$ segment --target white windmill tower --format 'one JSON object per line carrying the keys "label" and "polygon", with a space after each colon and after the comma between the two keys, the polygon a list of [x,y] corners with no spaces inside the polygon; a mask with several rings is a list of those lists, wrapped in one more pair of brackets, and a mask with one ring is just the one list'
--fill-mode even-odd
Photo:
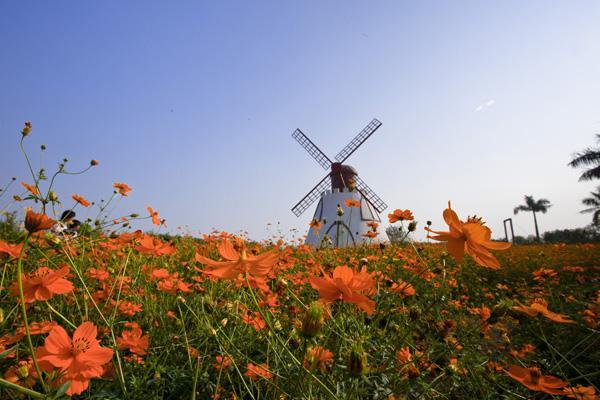
{"label": "white windmill tower", "polygon": [[[380,121],[373,119],[354,139],[335,156],[336,163],[331,161],[300,129],[296,129],[292,135],[323,168],[330,171],[309,193],[292,208],[294,215],[299,216],[317,200],[319,201],[312,221],[318,221],[320,228],[311,226],[305,242],[312,247],[317,248],[330,243],[334,247],[354,246],[363,243],[381,242],[385,240],[383,230],[379,225],[380,221],[379,214],[388,207],[365,183],[358,175],[354,168],[342,163],[353,153],[382,125]],[[356,204],[360,203],[360,207],[347,207],[346,203],[348,199],[353,200]],[[343,215],[339,215],[339,208],[343,211]],[[378,233],[374,238],[371,232]]]}

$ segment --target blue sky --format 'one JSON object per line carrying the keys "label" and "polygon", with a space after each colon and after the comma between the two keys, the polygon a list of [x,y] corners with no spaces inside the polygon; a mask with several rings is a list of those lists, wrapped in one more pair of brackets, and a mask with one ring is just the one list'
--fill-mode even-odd
{"label": "blue sky", "polygon": [[[66,155],[73,167],[86,165],[94,157],[101,165],[85,175],[61,180],[56,188],[66,201],[73,192],[92,200],[110,197],[113,182],[127,182],[134,192],[120,203],[112,216],[143,211],[150,204],[167,220],[170,231],[186,224],[193,233],[209,231],[213,227],[230,231],[247,230],[255,239],[267,237],[266,223],[280,224],[282,232],[294,227],[305,230],[313,210],[297,219],[289,210],[325,173],[290,136],[299,127],[330,156],[336,155],[374,116],[384,124],[348,161],[391,208],[410,208],[421,223],[431,219],[435,227],[444,228],[441,213],[450,198],[460,216],[481,214],[498,237],[503,236],[501,223],[526,194],[550,199],[554,206],[539,219],[541,230],[583,226],[591,219],[579,213],[581,200],[596,184],[576,181],[580,172],[566,167],[572,153],[594,143],[594,134],[600,132],[600,3],[595,1],[417,2],[233,2],[104,2],[3,2],[0,6],[0,178],[4,183],[14,176],[29,182],[24,161],[17,148],[22,121],[32,120],[33,132],[26,145],[34,151],[43,143],[49,148],[43,156],[48,171]],[[531,215],[515,216],[516,234],[533,234]]]}

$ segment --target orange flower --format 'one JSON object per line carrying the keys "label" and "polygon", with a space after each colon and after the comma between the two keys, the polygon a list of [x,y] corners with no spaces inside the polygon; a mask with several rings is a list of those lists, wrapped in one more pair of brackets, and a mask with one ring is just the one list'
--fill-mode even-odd
{"label": "orange flower", "polygon": [[578,386],[566,388],[563,394],[569,398],[580,400],[599,400],[600,396],[597,396],[595,388],[592,386],[588,386],[576,385]]}
{"label": "orange flower", "polygon": [[360,200],[357,200],[348,198],[348,199],[345,200],[345,206],[348,208],[352,207],[359,208],[360,208],[361,204]]}
{"label": "orange flower", "polygon": [[154,237],[150,235],[145,235],[139,239],[139,244],[135,248],[140,252],[146,254],[151,254],[156,256],[169,255],[174,254],[176,251],[175,247],[172,246],[168,243],[164,243],[158,238]]}
{"label": "orange flower", "polygon": [[540,314],[549,319],[555,322],[560,323],[575,323],[571,319],[561,314],[555,313],[547,309],[548,304],[545,300],[541,299],[535,299],[530,306],[526,306],[521,304],[513,307],[513,310],[521,312],[526,314],[531,317],[534,317]]}
{"label": "orange flower", "polygon": [[407,210],[396,209],[392,213],[388,214],[388,218],[390,223],[394,223],[398,221],[402,221],[406,220],[410,221],[414,220],[414,218],[411,211],[407,209]]}
{"label": "orange flower", "polygon": [[0,257],[6,257],[17,258],[19,255],[22,249],[23,244],[11,244],[0,240]]}
{"label": "orange flower", "polygon": [[253,380],[257,380],[261,377],[265,379],[271,379],[274,375],[268,371],[268,364],[262,364],[256,365],[251,363],[247,363],[247,372],[243,375],[249,377]]}
{"label": "orange flower", "polygon": [[137,313],[142,311],[142,306],[141,304],[137,304],[130,301],[123,301],[118,304],[118,309],[121,315],[128,316],[133,316]]}
{"label": "orange flower", "polygon": [[72,197],[73,200],[84,207],[89,207],[91,203],[81,196],[76,194],[73,194]]}
{"label": "orange flower", "polygon": [[333,362],[333,353],[330,351],[320,346],[316,346],[314,347],[310,347],[307,351],[304,360],[304,367],[308,369],[316,369],[324,371],[328,370],[332,366]]}
{"label": "orange flower", "polygon": [[365,224],[370,227],[373,231],[376,231],[379,225],[379,222],[375,221],[370,221]]}
{"label": "orange flower", "polygon": [[373,277],[367,272],[365,266],[359,273],[346,266],[339,266],[335,268],[331,277],[325,274],[322,278],[316,277],[310,278],[310,285],[319,292],[320,297],[327,303],[334,302],[338,300],[355,304],[368,314],[372,314],[375,310],[375,302],[364,295],[373,293],[375,283]]}
{"label": "orange flower", "polygon": [[277,253],[270,251],[256,256],[247,254],[244,244],[240,242],[241,252],[237,251],[229,240],[225,239],[219,244],[219,253],[226,261],[218,262],[200,255],[196,255],[196,260],[215,269],[198,271],[221,278],[230,280],[236,278],[241,274],[247,273],[257,277],[263,277],[267,275],[278,261],[278,257]]}
{"label": "orange flower", "polygon": [[149,336],[147,335],[142,336],[142,329],[138,327],[134,327],[130,330],[123,330],[121,337],[117,338],[116,341],[119,350],[128,349],[132,352],[142,356],[145,355],[149,345]]}
{"label": "orange flower", "polygon": [[362,236],[373,239],[373,238],[377,237],[379,233],[375,231],[371,230],[363,234]]}
{"label": "orange flower", "polygon": [[24,182],[20,182],[23,187],[34,195],[39,196],[40,194],[38,189],[37,188],[37,187],[30,185]]}
{"label": "orange flower", "polygon": [[152,223],[155,225],[159,226],[161,225],[161,221],[159,218],[158,212],[154,210],[153,209],[152,207],[148,206],[147,205],[147,210],[149,213],[152,219]]}
{"label": "orange flower", "polygon": [[[73,284],[64,278],[69,272],[69,267],[65,265],[58,270],[52,270],[46,267],[42,267],[38,269],[32,274],[28,275],[27,277],[23,276],[23,284],[24,298],[26,303],[31,303],[37,301],[45,301],[57,294],[64,294],[73,291]],[[13,295],[18,296],[19,290],[16,281],[11,288]]]}
{"label": "orange flower", "polygon": [[449,226],[450,232],[438,232],[425,227],[425,230],[437,234],[437,236],[428,236],[429,238],[440,241],[446,241],[448,253],[458,261],[461,261],[465,252],[471,256],[478,265],[493,269],[499,269],[500,265],[498,261],[489,250],[504,250],[510,247],[512,243],[504,242],[496,242],[491,240],[491,231],[488,227],[484,226],[480,218],[473,217],[468,219],[466,223],[459,220],[458,216],[451,208],[450,202],[448,202],[448,207],[443,213],[444,219]]}
{"label": "orange flower", "polygon": [[25,222],[25,226],[28,231],[32,233],[43,230],[49,229],[56,224],[56,221],[48,217],[44,214],[35,213],[30,209],[28,209],[26,215]]}
{"label": "orange flower", "polygon": [[506,372],[510,377],[516,380],[529,389],[535,391],[539,391],[550,394],[563,394],[564,392],[563,388],[568,384],[557,377],[542,375],[540,369],[535,367],[529,368],[525,368],[512,364]]}
{"label": "orange flower", "polygon": [[113,186],[117,191],[117,192],[123,196],[127,196],[132,190],[127,184],[123,183],[114,183]]}
{"label": "orange flower", "polygon": [[75,330],[72,340],[62,327],[56,326],[46,338],[44,346],[38,349],[37,356],[41,368],[48,372],[52,372],[56,367],[65,374],[61,377],[62,382],[72,381],[66,393],[70,396],[81,393],[88,388],[90,378],[100,377],[104,371],[102,366],[110,361],[113,356],[113,350],[101,346],[96,338],[97,332],[96,326],[90,322],[84,322]]}
{"label": "orange flower", "polygon": [[310,221],[309,226],[314,229],[316,230],[320,230],[322,226],[321,222],[319,220],[315,219],[314,219]]}
{"label": "orange flower", "polygon": [[413,286],[409,283],[402,281],[397,282],[399,283],[393,283],[390,289],[391,291],[396,293],[400,295],[401,298],[405,298],[416,294],[416,292]]}
{"label": "orange flower", "polygon": [[218,371],[222,370],[223,369],[229,369],[232,365],[232,359],[228,356],[224,356],[218,355],[215,357],[215,361],[213,364],[214,368]]}

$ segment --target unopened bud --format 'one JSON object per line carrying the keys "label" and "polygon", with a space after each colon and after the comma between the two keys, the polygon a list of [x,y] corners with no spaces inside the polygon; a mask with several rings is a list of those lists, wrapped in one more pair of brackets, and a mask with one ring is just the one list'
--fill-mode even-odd
{"label": "unopened bud", "polygon": [[31,132],[32,126],[30,121],[26,121],[24,124],[24,127],[21,133],[22,133],[23,136],[26,136],[30,134]]}
{"label": "unopened bud", "polygon": [[301,331],[302,335],[308,338],[312,338],[316,336],[321,330],[324,324],[323,307],[320,303],[316,302],[312,302],[306,311],[304,318],[302,321]]}
{"label": "unopened bud", "polygon": [[368,373],[369,369],[367,361],[367,354],[360,345],[357,345],[352,348],[349,355],[347,367],[349,372],[352,376],[358,377]]}
{"label": "unopened bud", "polygon": [[42,151],[46,150],[46,147],[43,143],[40,147]]}
{"label": "unopened bud", "polygon": [[339,217],[340,215],[340,217],[344,215],[344,211],[340,205],[338,203],[337,208],[337,212],[336,212]]}
{"label": "unopened bud", "polygon": [[90,165],[92,166],[96,166],[100,163],[96,160],[94,159],[90,161]]}
{"label": "unopened bud", "polygon": [[55,192],[51,190],[48,195],[49,200],[52,202],[56,202],[58,201],[58,197],[56,196]]}
{"label": "unopened bud", "polygon": [[408,226],[408,230],[409,232],[413,232],[415,231],[417,226],[417,222],[415,221],[411,221]]}

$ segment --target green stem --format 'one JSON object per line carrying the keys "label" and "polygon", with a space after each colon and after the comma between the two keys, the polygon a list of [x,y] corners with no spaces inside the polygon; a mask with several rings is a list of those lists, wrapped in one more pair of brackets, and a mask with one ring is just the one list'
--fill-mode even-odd
{"label": "green stem", "polygon": [[46,399],[46,396],[43,394],[38,392],[24,387],[13,383],[4,379],[0,378],[0,385],[17,391],[27,395],[34,398],[42,399]]}
{"label": "green stem", "polygon": [[35,352],[32,341],[28,322],[27,313],[24,295],[23,282],[23,276],[22,265],[23,255],[29,241],[30,233],[28,233],[24,240],[22,248],[18,258],[17,267],[17,280],[19,292],[19,298],[23,322],[25,329],[28,347],[30,352],[35,369],[37,373],[44,392],[47,392],[41,371],[36,359]]}
{"label": "green stem", "polygon": [[46,304],[50,310],[54,313],[64,321],[71,327],[74,329],[77,329],[77,326],[64,316],[57,310],[48,302],[46,300]]}

